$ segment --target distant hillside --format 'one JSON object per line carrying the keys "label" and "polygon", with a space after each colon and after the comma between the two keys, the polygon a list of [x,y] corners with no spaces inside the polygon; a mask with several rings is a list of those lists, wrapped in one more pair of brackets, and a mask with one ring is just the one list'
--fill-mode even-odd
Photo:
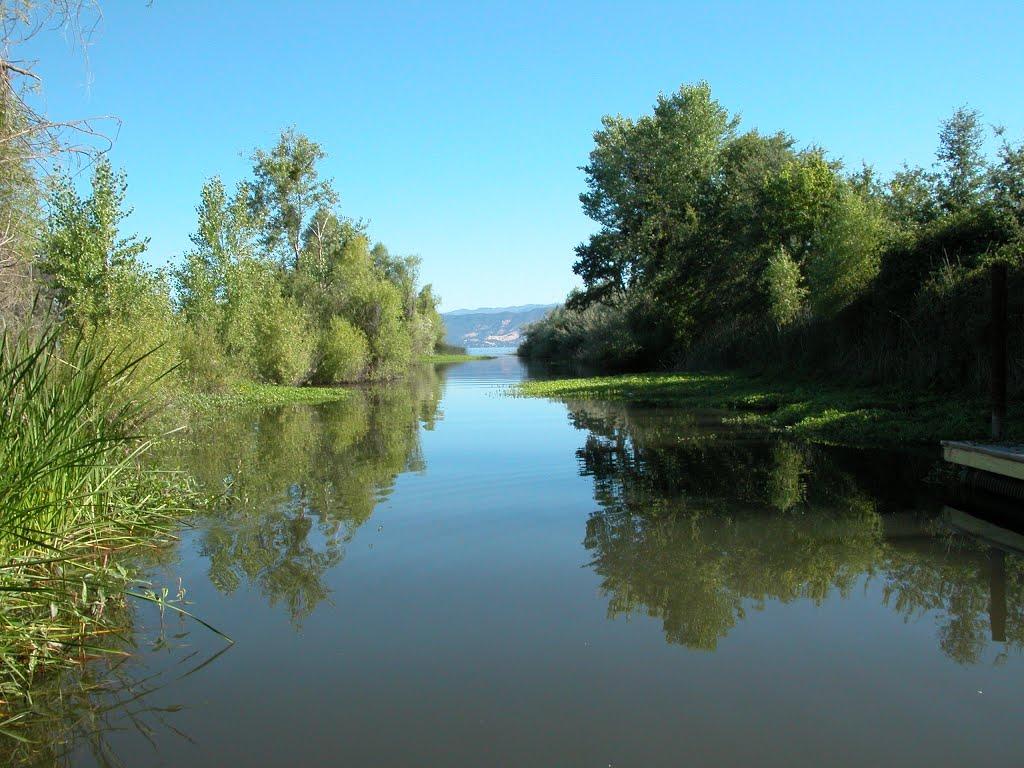
{"label": "distant hillside", "polygon": [[444,315],[454,317],[459,316],[483,314],[504,314],[523,313],[539,309],[548,310],[558,305],[532,304],[526,304],[517,306],[503,307],[496,308],[488,307],[473,309],[461,309],[450,311]]}
{"label": "distant hillside", "polygon": [[501,308],[461,309],[442,314],[447,330],[446,342],[458,346],[473,347],[518,347],[522,340],[522,327],[540,319],[557,305],[542,305],[533,304]]}

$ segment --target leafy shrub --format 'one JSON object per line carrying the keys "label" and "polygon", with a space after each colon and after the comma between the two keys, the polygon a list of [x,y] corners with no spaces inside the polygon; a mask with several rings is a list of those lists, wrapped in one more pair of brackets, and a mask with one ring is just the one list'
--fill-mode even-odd
{"label": "leafy shrub", "polygon": [[181,377],[189,388],[202,392],[224,391],[238,379],[237,365],[225,351],[215,328],[209,323],[194,323],[180,337],[179,349],[181,358]]}
{"label": "leafy shrub", "polygon": [[363,374],[369,361],[370,353],[369,344],[364,333],[342,317],[338,316],[331,319],[320,340],[320,353],[316,373],[316,380],[321,383],[335,384],[358,380]]}
{"label": "leafy shrub", "polygon": [[774,255],[769,258],[765,274],[765,286],[768,294],[770,315],[780,328],[787,326],[796,319],[802,308],[807,292],[798,266],[784,248],[780,248]]}
{"label": "leafy shrub", "polygon": [[255,365],[257,374],[265,381],[278,384],[296,385],[304,381],[310,372],[314,349],[314,340],[305,315],[301,308],[292,302],[279,296],[266,297],[261,313],[257,317],[255,325]]}
{"label": "leafy shrub", "polygon": [[463,355],[467,354],[467,348],[463,346],[449,344],[442,341],[436,344],[434,350],[435,353],[441,355]]}
{"label": "leafy shrub", "polygon": [[136,359],[134,381],[144,388],[159,379],[161,386],[152,393],[168,400],[179,393],[182,383],[180,345],[183,328],[179,317],[175,314],[166,283],[161,274],[152,274],[138,267],[123,270],[117,281],[111,285],[107,298],[108,312],[101,318],[87,324],[81,331],[73,330],[74,334],[81,333],[99,347],[111,350],[112,362],[123,365]]}
{"label": "leafy shrub", "polygon": [[537,359],[565,359],[582,364],[615,370],[626,370],[644,365],[645,341],[642,324],[642,313],[638,307],[592,304],[583,310],[566,307],[556,308],[543,319],[526,327],[526,337],[519,349],[520,356]]}
{"label": "leafy shrub", "polygon": [[407,326],[397,318],[389,318],[379,329],[377,335],[371,341],[373,364],[372,376],[377,379],[383,379],[392,378],[401,374],[407,370],[412,358],[412,338]]}

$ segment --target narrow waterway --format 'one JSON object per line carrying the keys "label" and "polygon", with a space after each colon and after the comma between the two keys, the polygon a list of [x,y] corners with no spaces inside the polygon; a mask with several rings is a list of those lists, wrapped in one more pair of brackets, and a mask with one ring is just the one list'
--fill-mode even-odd
{"label": "narrow waterway", "polygon": [[759,438],[723,428],[712,415],[595,402],[557,402],[509,397],[508,388],[528,373],[515,357],[420,371],[407,382],[357,390],[340,404],[230,413],[199,423],[166,460],[191,472],[206,491],[228,493],[152,571],[173,601],[183,588],[187,608],[235,640],[234,646],[195,622],[143,605],[136,607],[136,650],[70,760],[85,767],[114,754],[127,766],[863,766],[1006,766],[1019,758],[1024,710],[1024,566],[1010,534],[995,539],[922,482],[936,463],[933,453],[880,455]]}

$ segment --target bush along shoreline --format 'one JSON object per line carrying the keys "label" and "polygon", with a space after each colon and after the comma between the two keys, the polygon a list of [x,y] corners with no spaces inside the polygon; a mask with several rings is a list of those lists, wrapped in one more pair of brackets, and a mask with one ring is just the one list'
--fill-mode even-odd
{"label": "bush along shoreline", "polygon": [[[868,165],[849,170],[819,147],[800,148],[789,134],[739,130],[739,118],[715,100],[703,82],[659,97],[651,113],[639,117],[605,116],[586,165],[586,190],[579,199],[599,230],[576,248],[574,271],[583,283],[560,308],[529,328],[519,354],[527,359],[570,361],[604,372],[684,370],[754,371],[795,381],[808,378],[839,388],[856,384],[875,388],[895,419],[932,395],[967,404],[986,396],[991,383],[992,289],[996,272],[1005,269],[1008,288],[1008,388],[1011,398],[1024,394],[1024,287],[1024,145],[1011,142],[1001,128],[990,135],[981,114],[964,106],[941,124],[932,167],[904,167],[885,178]],[[977,435],[973,420],[956,437]],[[922,427],[907,433],[937,435],[941,430]]]}
{"label": "bush along shoreline", "polygon": [[288,128],[272,148],[252,153],[252,173],[230,189],[217,175],[202,185],[192,246],[175,269],[153,270],[143,262],[149,241],[121,231],[130,209],[127,205],[127,178],[102,157],[96,163],[88,192],[81,193],[71,177],[59,177],[50,186],[34,270],[65,323],[110,345],[129,348],[137,354],[152,350],[146,364],[151,373],[175,369],[160,385],[167,393],[230,393],[248,385],[330,386],[396,378],[418,360],[443,350],[444,327],[431,285],[419,285],[419,257],[395,255],[369,237],[365,224],[340,213],[337,192],[317,171],[325,150],[306,136]]}

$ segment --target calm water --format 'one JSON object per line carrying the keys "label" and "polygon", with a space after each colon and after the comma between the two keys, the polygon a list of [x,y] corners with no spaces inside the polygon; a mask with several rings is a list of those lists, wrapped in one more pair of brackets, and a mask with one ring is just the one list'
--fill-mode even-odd
{"label": "calm water", "polygon": [[137,607],[137,655],[117,671],[124,687],[114,689],[71,760],[85,767],[114,754],[127,766],[432,766],[1011,765],[1024,757],[1020,725],[1024,714],[1024,561],[1015,553],[1022,538],[945,506],[925,478],[935,464],[935,455],[881,455],[761,440],[722,428],[712,414],[507,397],[505,388],[527,374],[519,360],[507,357],[421,372],[409,382],[362,390],[343,404],[240,413],[194,425],[190,440],[166,459],[191,470],[207,490],[231,489],[215,513],[200,521],[153,575],[174,594],[180,577],[191,610],[237,641],[233,645],[192,622]]}

